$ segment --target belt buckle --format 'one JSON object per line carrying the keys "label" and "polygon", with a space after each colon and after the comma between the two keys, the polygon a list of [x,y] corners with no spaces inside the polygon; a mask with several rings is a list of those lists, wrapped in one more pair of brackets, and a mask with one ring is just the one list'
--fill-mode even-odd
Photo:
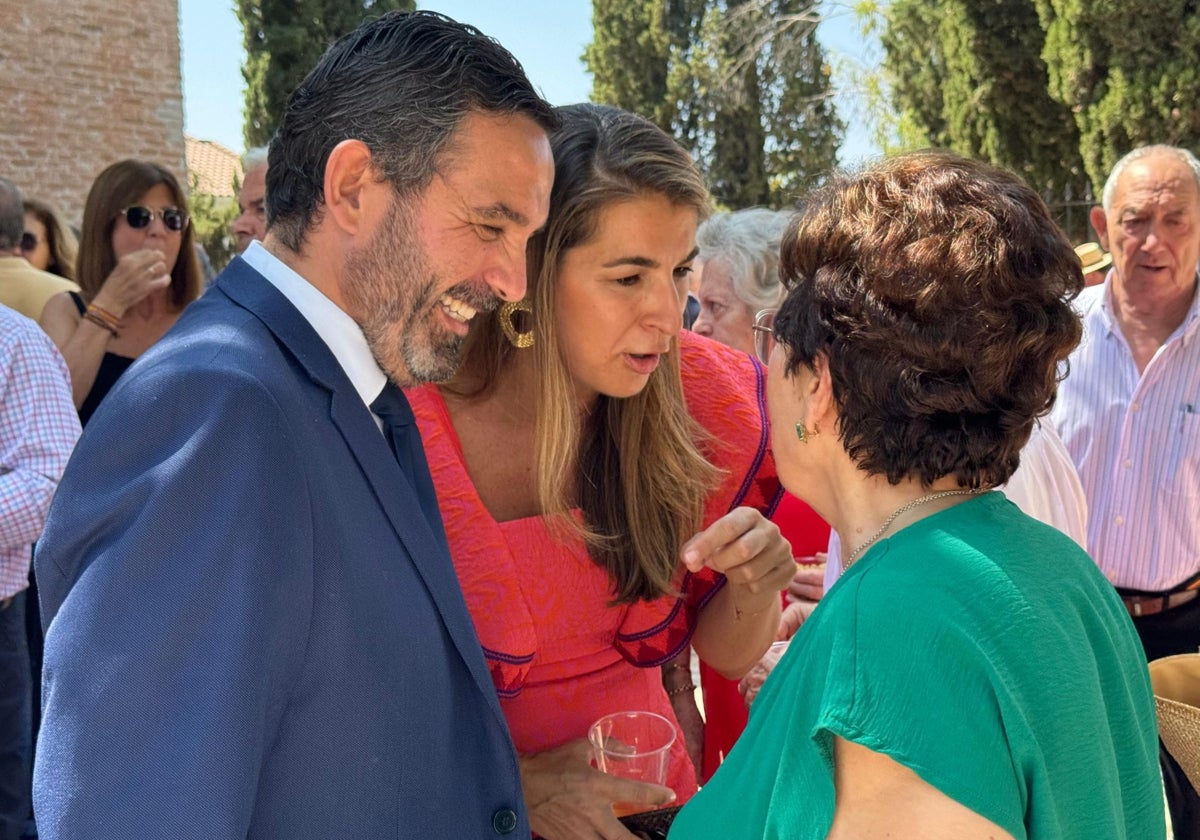
{"label": "belt buckle", "polygon": [[1131,612],[1134,617],[1142,617],[1142,602],[1140,599],[1134,601],[1131,605]]}

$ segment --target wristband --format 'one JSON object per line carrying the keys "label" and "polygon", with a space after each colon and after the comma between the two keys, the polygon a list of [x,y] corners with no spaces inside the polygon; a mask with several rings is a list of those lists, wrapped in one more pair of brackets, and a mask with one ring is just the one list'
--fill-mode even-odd
{"label": "wristband", "polygon": [[88,309],[84,314],[82,318],[107,331],[114,337],[119,337],[119,322],[115,323],[111,322],[99,313],[104,310],[94,311],[90,305]]}

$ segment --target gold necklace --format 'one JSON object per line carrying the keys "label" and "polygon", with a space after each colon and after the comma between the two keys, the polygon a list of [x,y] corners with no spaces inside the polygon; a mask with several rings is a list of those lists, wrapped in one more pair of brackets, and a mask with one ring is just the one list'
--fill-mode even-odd
{"label": "gold necklace", "polygon": [[974,489],[964,490],[960,489],[940,492],[926,495],[910,501],[897,508],[883,523],[873,535],[855,549],[842,564],[843,573],[861,556],[864,551],[872,545],[881,537],[900,515],[920,505],[943,498],[960,495],[975,495],[982,491]]}

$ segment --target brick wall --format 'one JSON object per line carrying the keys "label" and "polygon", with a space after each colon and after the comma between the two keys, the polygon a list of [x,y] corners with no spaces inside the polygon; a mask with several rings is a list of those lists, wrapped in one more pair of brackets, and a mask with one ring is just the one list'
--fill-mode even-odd
{"label": "brick wall", "polygon": [[87,192],[96,175],[110,163],[130,157],[157,161],[171,169],[186,187],[177,0],[140,0],[132,4],[114,4],[109,0],[0,0],[0,174],[16,182],[27,195],[51,202],[75,226],[80,221]]}

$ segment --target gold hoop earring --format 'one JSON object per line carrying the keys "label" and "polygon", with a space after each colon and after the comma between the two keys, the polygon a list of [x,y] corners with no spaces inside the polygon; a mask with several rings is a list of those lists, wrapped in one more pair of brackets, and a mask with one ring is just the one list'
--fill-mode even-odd
{"label": "gold hoop earring", "polygon": [[819,435],[819,429],[815,426],[810,431],[801,421],[795,424],[796,432],[801,443],[807,444],[811,438]]}
{"label": "gold hoop earring", "polygon": [[500,306],[498,313],[499,324],[506,338],[511,345],[519,349],[526,349],[534,346],[534,333],[532,326],[528,331],[520,332],[515,328],[514,317],[516,312],[528,313],[532,320],[532,305],[525,299],[517,301],[508,301]]}

